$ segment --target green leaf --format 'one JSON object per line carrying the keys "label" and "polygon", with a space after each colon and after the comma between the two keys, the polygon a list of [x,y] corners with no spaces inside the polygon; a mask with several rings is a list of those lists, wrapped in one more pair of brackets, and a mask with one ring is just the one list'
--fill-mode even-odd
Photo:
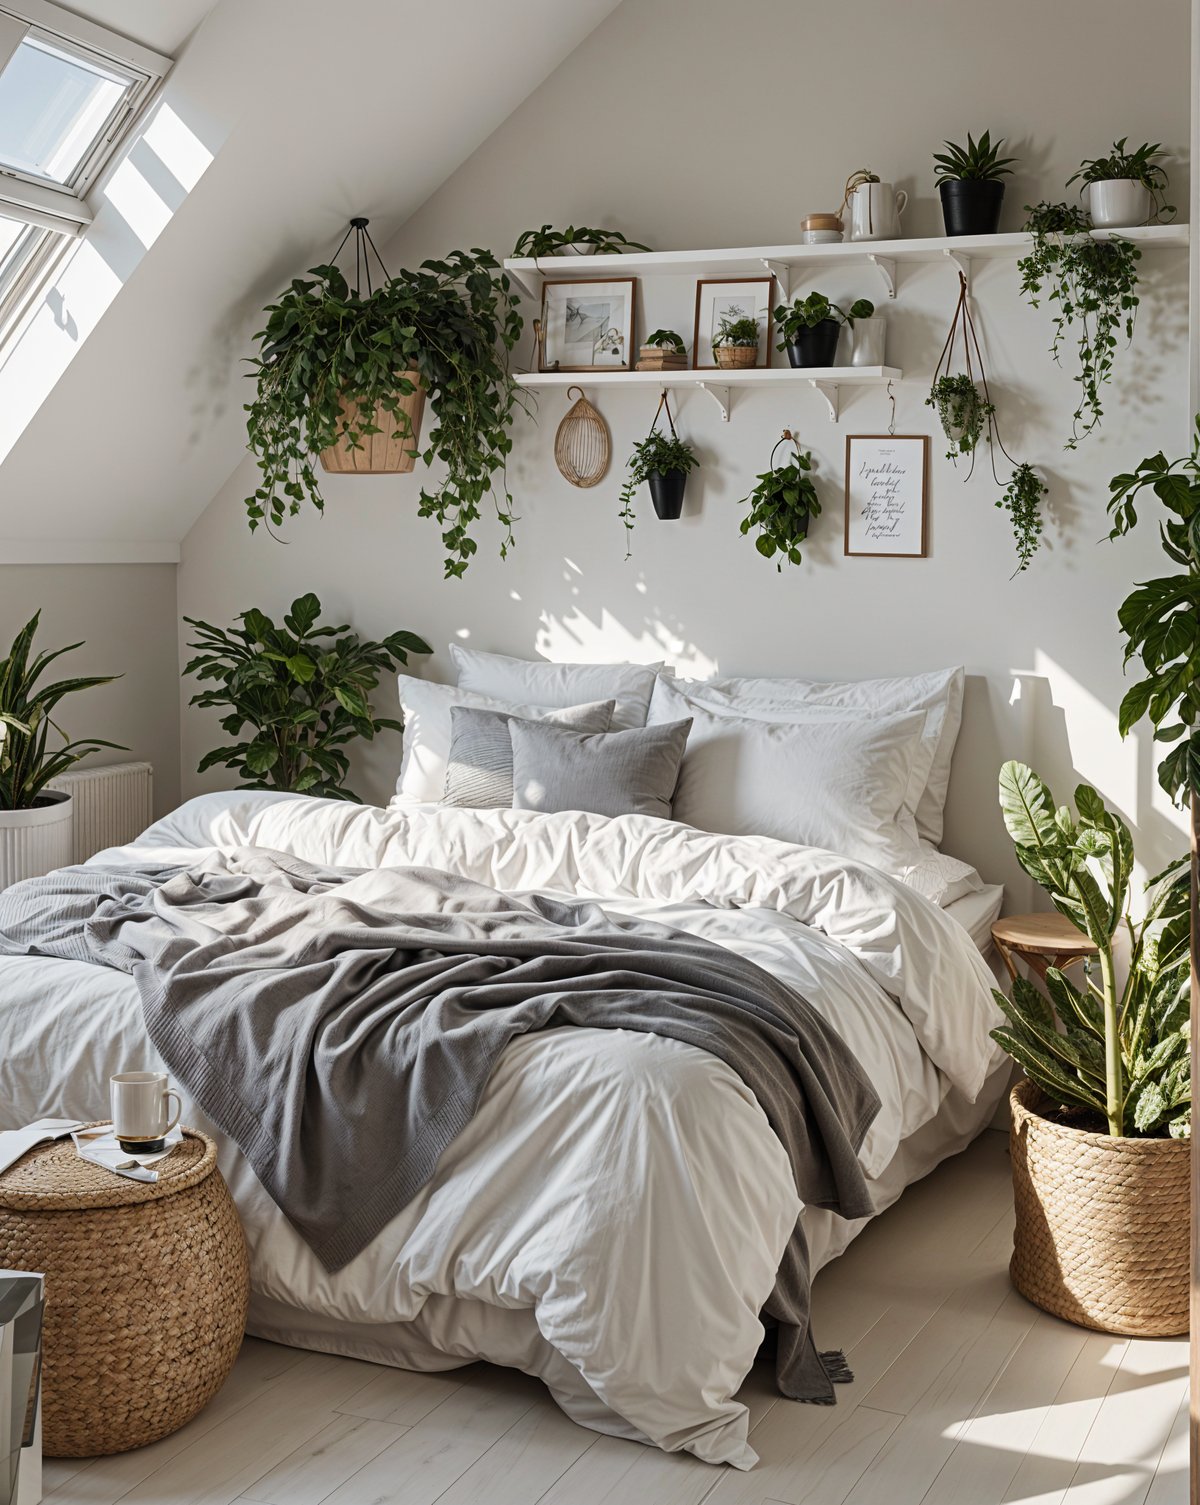
{"label": "green leaf", "polygon": [[262,775],[275,766],[279,759],[279,749],[271,742],[255,741],[248,748],[245,758],[247,768],[256,775]]}

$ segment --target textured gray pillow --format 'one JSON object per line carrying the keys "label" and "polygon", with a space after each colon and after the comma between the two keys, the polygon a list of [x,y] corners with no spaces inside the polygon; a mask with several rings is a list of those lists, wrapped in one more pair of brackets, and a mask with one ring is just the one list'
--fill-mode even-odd
{"label": "textured gray pillow", "polygon": [[[510,714],[466,706],[452,706],[451,711],[451,737],[442,803],[454,806],[476,808],[511,808],[513,799],[513,751],[509,732]],[[608,732],[615,707],[614,699],[547,711],[544,720],[557,726],[587,732]]]}
{"label": "textured gray pillow", "polygon": [[642,814],[668,818],[692,719],[596,735],[513,718],[508,725],[513,751],[513,808],[542,811],[579,810],[605,815]]}

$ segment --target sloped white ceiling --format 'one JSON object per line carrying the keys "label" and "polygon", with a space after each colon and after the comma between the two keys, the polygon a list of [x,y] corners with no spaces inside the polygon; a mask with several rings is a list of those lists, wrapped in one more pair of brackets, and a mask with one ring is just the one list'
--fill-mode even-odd
{"label": "sloped white ceiling", "polygon": [[[435,0],[221,0],[193,34],[168,81],[165,99],[214,154],[213,161],[138,265],[0,466],[0,559],[167,558],[244,453],[242,359],[262,306],[292,276],[332,252],[352,213],[366,213],[380,246],[609,12],[619,0]],[[202,4],[178,0],[173,24],[194,24]],[[93,0],[78,7],[108,21],[112,10],[141,8]],[[152,46],[164,33],[138,37]]]}

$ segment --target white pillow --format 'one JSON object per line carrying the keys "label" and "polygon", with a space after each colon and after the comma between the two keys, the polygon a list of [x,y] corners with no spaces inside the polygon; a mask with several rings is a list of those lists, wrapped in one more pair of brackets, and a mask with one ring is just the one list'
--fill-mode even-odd
{"label": "white pillow", "polygon": [[547,707],[557,708],[610,699],[617,701],[611,730],[645,726],[650,698],[658,672],[664,668],[662,662],[644,665],[630,663],[574,664],[529,661],[450,644],[450,652],[458,670],[458,687],[480,694]]}
{"label": "white pillow", "polygon": [[850,717],[862,715],[895,715],[923,709],[929,713],[926,725],[929,771],[915,809],[918,832],[923,839],[935,846],[940,843],[954,748],[961,725],[965,671],[961,666],[912,676],[844,682],[825,682],[794,678],[783,679],[714,677],[702,683],[679,681],[689,694],[747,713],[758,703],[793,704],[834,709]]}
{"label": "white pillow", "polygon": [[912,812],[906,805],[914,761],[920,754],[927,713],[839,720],[818,717],[781,723],[741,716],[683,693],[673,682],[661,678],[656,684],[649,712],[649,725],[692,718],[692,726],[672,806],[673,818],[709,831],[764,836],[827,849],[900,876],[923,857]]}
{"label": "white pillow", "polygon": [[541,720],[565,708],[505,700],[399,674],[397,680],[404,724],[402,761],[396,787],[396,797],[405,801],[440,802],[443,797],[452,738],[452,708],[456,705],[501,712],[532,720]]}
{"label": "white pillow", "polygon": [[921,858],[900,876],[907,885],[941,907],[946,907],[959,899],[981,891],[985,886],[982,878],[976,869],[969,864],[941,852],[927,842],[921,841]]}

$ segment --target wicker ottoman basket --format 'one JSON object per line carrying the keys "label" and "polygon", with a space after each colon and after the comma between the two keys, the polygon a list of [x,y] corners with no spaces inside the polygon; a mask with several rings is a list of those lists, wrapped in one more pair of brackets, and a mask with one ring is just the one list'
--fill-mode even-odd
{"label": "wicker ottoman basket", "polygon": [[157,1184],[136,1182],[79,1159],[70,1139],[34,1149],[0,1176],[0,1266],[44,1272],[46,1284],[43,1385],[43,1449],[48,1456],[79,1457],[119,1452],[146,1445],[178,1429],[204,1407],[226,1379],[241,1345],[248,1299],[248,1262],[243,1233],[232,1199],[217,1167],[214,1141],[190,1129],[162,1168]]}
{"label": "wicker ottoman basket", "polygon": [[1016,1216],[1011,1278],[1018,1292],[1042,1309],[1084,1327],[1130,1336],[1171,1336],[1187,1333],[1189,1323],[1189,1188],[1190,1144],[1187,1140],[1121,1138],[1076,1129],[1042,1114],[1048,1106],[1036,1085],[1024,1080],[1011,1090],[1011,1150]]}

